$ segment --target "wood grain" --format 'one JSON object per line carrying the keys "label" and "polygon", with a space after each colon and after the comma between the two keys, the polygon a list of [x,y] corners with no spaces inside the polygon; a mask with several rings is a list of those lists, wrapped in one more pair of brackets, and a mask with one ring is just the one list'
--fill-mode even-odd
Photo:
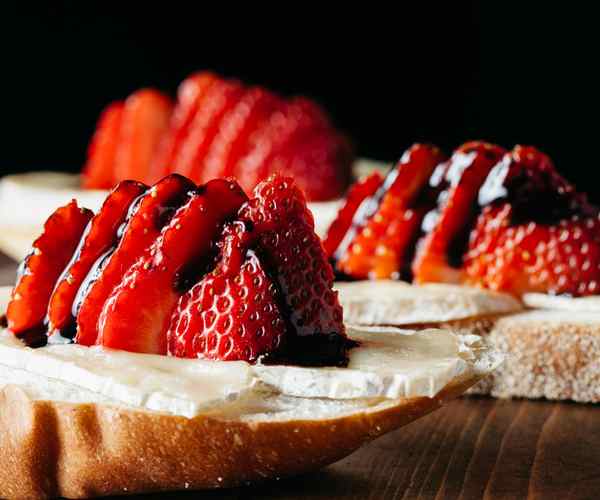
{"label": "wood grain", "polygon": [[[510,401],[485,398],[464,398],[406,427],[387,435],[364,447],[346,459],[316,473],[234,490],[149,495],[143,498],[158,499],[200,498],[229,500],[240,499],[307,499],[311,498],[352,499],[516,499],[521,498],[544,499],[600,499],[600,406],[538,401]],[[0,285],[12,284],[17,265],[0,255]]]}
{"label": "wood grain", "polygon": [[537,401],[509,401],[484,398],[464,398],[404,428],[385,436],[366,446],[348,458],[321,471],[300,477],[268,482],[262,485],[233,490],[144,496],[153,499],[205,498],[210,499],[298,499],[321,498],[344,499],[517,499],[521,498],[544,499],[598,499],[600,495],[600,412],[599,406]]}

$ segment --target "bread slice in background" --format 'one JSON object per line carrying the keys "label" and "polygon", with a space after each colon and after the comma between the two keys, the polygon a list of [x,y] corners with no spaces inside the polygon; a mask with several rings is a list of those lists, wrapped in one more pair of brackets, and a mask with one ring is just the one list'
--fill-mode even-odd
{"label": "bread slice in background", "polygon": [[450,329],[462,334],[484,335],[494,347],[505,355],[505,361],[495,372],[470,390],[470,394],[488,394],[500,398],[544,398],[552,400],[569,400],[586,403],[600,403],[600,306],[598,297],[575,299],[564,297],[550,297],[537,294],[526,297],[526,303],[546,308],[523,310],[515,299],[506,295],[456,285],[410,285],[405,283],[379,282],[336,283],[348,322],[364,325],[390,324],[411,328],[437,328]]}

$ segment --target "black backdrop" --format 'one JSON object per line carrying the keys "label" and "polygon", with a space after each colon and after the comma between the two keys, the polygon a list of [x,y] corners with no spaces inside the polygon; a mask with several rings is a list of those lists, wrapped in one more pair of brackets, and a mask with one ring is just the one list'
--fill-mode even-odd
{"label": "black backdrop", "polygon": [[36,4],[27,2],[1,4],[0,35],[2,54],[0,86],[3,98],[0,172],[47,168],[77,170],[83,162],[86,145],[100,109],[111,99],[121,98],[140,86],[154,86],[174,93],[177,83],[194,70],[206,68],[253,83],[264,84],[284,94],[304,94],[314,98],[328,109],[338,126],[350,134],[360,155],[392,161],[414,140],[428,140],[449,149],[467,139],[484,138],[509,147],[516,142],[534,144],[552,155],[560,171],[600,202],[600,186],[590,181],[597,167],[597,147],[598,37],[593,14],[581,9],[586,3],[514,2],[421,2],[416,5],[399,4],[387,11],[364,2],[355,10],[347,5],[325,13],[325,2],[315,8],[299,2],[281,2],[269,12],[228,3],[216,9],[203,2],[52,2]]}

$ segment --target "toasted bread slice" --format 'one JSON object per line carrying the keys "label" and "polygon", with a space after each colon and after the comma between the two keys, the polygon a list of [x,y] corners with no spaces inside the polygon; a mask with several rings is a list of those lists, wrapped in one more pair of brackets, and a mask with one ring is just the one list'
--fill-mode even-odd
{"label": "toasted bread slice", "polygon": [[[200,401],[207,401],[205,390],[195,391],[194,376],[201,386],[212,380],[210,365],[217,367],[216,382],[223,385],[226,363],[107,351],[64,344],[35,350],[24,347],[4,331],[0,356],[0,498],[38,498],[60,496],[75,498],[105,495],[234,486],[313,470],[343,458],[365,443],[434,410],[469,388],[498,365],[500,357],[481,340],[469,335],[456,344],[454,333],[434,331],[420,332],[378,328],[374,331],[348,332],[363,344],[351,356],[349,368],[310,368],[236,364],[236,373],[250,373],[252,380],[237,378],[239,391],[223,390],[221,400],[197,406],[190,415],[180,401],[197,395]],[[113,369],[104,382],[98,375],[105,364]],[[455,357],[445,358],[449,346],[456,346]],[[0,289],[0,305],[6,301],[8,289]],[[176,399],[180,403],[151,407],[157,403]],[[402,367],[395,371],[392,365],[398,358]],[[178,377],[176,363],[183,367]],[[147,397],[136,397],[144,390]]]}
{"label": "toasted bread slice", "polygon": [[356,282],[337,285],[348,323],[403,325],[408,328],[433,328],[450,329],[458,333],[481,335],[505,355],[505,362],[489,377],[468,392],[474,394],[488,394],[501,398],[522,397],[595,403],[600,402],[600,303],[598,297],[572,298],[533,294],[526,295],[523,300],[527,305],[541,309],[523,310],[516,300],[509,296],[461,286],[447,285],[427,285],[419,286],[390,282]]}

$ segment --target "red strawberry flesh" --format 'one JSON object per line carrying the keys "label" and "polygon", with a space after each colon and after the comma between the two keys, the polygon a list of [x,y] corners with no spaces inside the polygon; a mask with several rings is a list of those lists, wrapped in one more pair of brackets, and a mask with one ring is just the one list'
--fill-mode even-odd
{"label": "red strawberry flesh", "polygon": [[159,143],[158,149],[152,161],[151,172],[153,178],[157,180],[171,173],[177,153],[190,132],[190,126],[198,108],[208,90],[217,80],[217,76],[209,72],[201,72],[192,75],[184,80],[179,86],[176,105],[173,111],[167,131]]}
{"label": "red strawberry flesh", "polygon": [[495,166],[479,193],[479,201],[484,207],[470,238],[468,253],[465,258],[466,281],[470,284],[478,285],[519,295],[529,292],[536,292],[577,296],[598,293],[600,289],[600,226],[597,209],[589,204],[586,198],[557,173],[550,159],[533,147],[517,146]]}
{"label": "red strawberry flesh", "polygon": [[50,298],[56,282],[71,258],[78,244],[85,229],[94,214],[90,211],[78,207],[74,200],[67,205],[56,210],[45,223],[43,234],[34,241],[32,253],[22,263],[7,311],[8,326],[17,336],[27,336],[29,331],[34,331],[34,342],[40,341],[40,337],[45,336],[46,330],[44,323]]}
{"label": "red strawberry flesh", "polygon": [[335,253],[351,226],[355,214],[362,202],[366,199],[374,195],[383,182],[381,175],[377,171],[355,183],[349,191],[343,206],[339,211],[336,218],[329,228],[326,237],[323,242],[324,248],[328,257],[333,258]]}
{"label": "red strawberry flesh", "polygon": [[231,108],[236,104],[243,92],[243,86],[237,82],[219,80],[208,88],[201,106],[199,106],[189,126],[189,134],[181,143],[174,159],[173,167],[176,172],[189,177],[195,182],[201,182],[203,175],[204,160],[214,138],[218,132],[221,119],[226,113]]}
{"label": "red strawberry flesh", "polygon": [[167,333],[172,313],[189,279],[194,281],[208,271],[214,260],[214,243],[220,234],[223,223],[235,215],[245,199],[245,195],[235,183],[222,180],[216,180],[208,183],[192,196],[188,202],[177,211],[161,235],[139,260],[128,270],[120,283],[106,302],[98,319],[98,326],[101,333],[102,344],[107,347],[136,352],[163,354],[167,352]]}
{"label": "red strawberry flesh", "polygon": [[124,108],[124,103],[120,101],[109,104],[101,114],[87,152],[87,160],[83,170],[82,186],[86,189],[110,189],[115,183],[115,172],[114,168],[115,164],[116,153],[119,142],[123,112]]}
{"label": "red strawberry flesh", "polygon": [[426,184],[435,167],[443,161],[444,157],[439,148],[430,145],[416,144],[407,150],[398,164],[388,175],[383,184],[374,195],[362,202],[353,219],[352,224],[334,255],[338,258],[337,269],[349,276],[356,278],[396,278],[406,277],[412,255],[412,249],[420,233],[421,221],[428,207],[430,196],[426,196],[423,192],[432,189]]}
{"label": "red strawberry flesh", "polygon": [[153,89],[142,89],[129,96],[125,102],[122,118],[121,129],[115,160],[115,173],[117,181],[127,180],[152,181],[151,162],[167,129],[172,109],[171,100],[165,95]]}
{"label": "red strawberry flesh", "polygon": [[242,223],[231,225],[225,237],[222,260],[219,266],[182,296],[173,315],[168,334],[169,354],[181,357],[199,357],[208,359],[256,361],[259,356],[277,350],[285,334],[286,324],[279,309],[277,298],[278,291],[263,268],[261,262],[253,251],[248,249],[243,237],[248,236]]}
{"label": "red strawberry flesh", "polygon": [[254,198],[244,206],[240,213],[240,220],[251,224],[258,238],[256,249],[258,256],[273,276],[281,290],[285,303],[287,317],[297,336],[305,336],[319,334],[345,335],[341,307],[338,302],[337,293],[332,290],[333,272],[320,241],[314,232],[314,221],[303,194],[294,184],[291,178],[275,176],[257,185],[254,191]]}
{"label": "red strawberry flesh", "polygon": [[124,222],[131,203],[146,190],[146,186],[134,181],[123,181],[109,194],[97,215],[92,219],[71,260],[60,277],[52,294],[48,310],[49,330],[59,330],[64,336],[71,337],[75,334],[75,319],[72,314],[73,302],[79,288],[98,258],[116,244],[118,227]]}
{"label": "red strawberry flesh", "polygon": [[224,115],[218,132],[206,156],[206,160],[201,175],[201,181],[206,182],[215,178],[232,176],[234,172],[234,166],[250,139],[251,134],[270,116],[280,101],[277,97],[262,88],[255,87],[247,90],[236,104]]}
{"label": "red strawberry flesh", "polygon": [[188,195],[196,187],[190,180],[175,174],[166,177],[150,189],[135,204],[130,207],[128,219],[121,238],[114,252],[106,256],[101,256],[80,288],[79,297],[73,308],[77,317],[77,342],[84,345],[94,345],[98,340],[98,318],[107,299],[126,273],[159,236],[164,225],[168,223],[170,218],[181,205],[186,202]]}
{"label": "red strawberry flesh", "polygon": [[257,186],[254,197],[241,208],[239,219],[228,227],[220,244],[218,266],[182,297],[172,317],[168,335],[169,353],[179,356],[254,361],[259,357],[266,363],[290,363],[304,365],[346,365],[347,350],[351,343],[346,337],[336,293],[332,291],[333,273],[318,239],[314,233],[312,218],[302,194],[290,179],[275,176]]}
{"label": "red strawberry flesh", "polygon": [[497,163],[504,153],[504,149],[491,144],[480,142],[471,142],[463,145],[454,153],[446,168],[444,179],[448,186],[446,190],[440,194],[438,206],[434,211],[427,214],[424,221],[424,229],[428,232],[419,243],[417,254],[412,267],[415,281],[420,283],[425,282],[447,282],[456,283],[462,281],[462,257],[466,249],[469,233],[479,210],[477,199],[479,190],[493,166]]}

